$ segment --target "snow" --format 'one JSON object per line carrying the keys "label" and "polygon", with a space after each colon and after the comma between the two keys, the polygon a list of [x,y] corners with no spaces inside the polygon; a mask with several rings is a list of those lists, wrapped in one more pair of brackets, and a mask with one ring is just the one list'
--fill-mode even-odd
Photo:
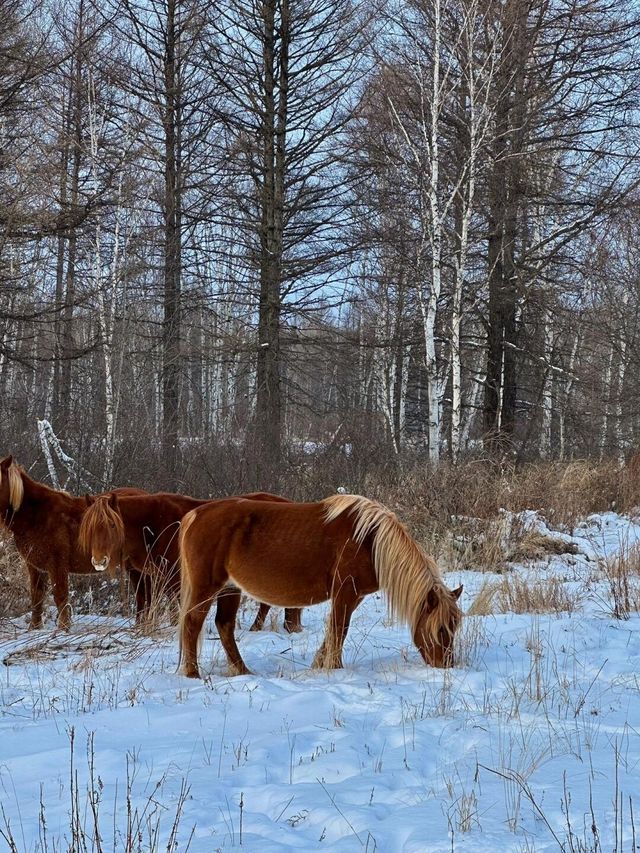
{"label": "snow", "polygon": [[[369,596],[354,615],[345,647],[345,670],[326,673],[308,669],[323,632],[326,605],[304,610],[304,633],[290,636],[281,631],[282,613],[277,613],[278,629],[249,634],[251,605],[242,613],[239,646],[254,675],[228,679],[212,621],[201,652],[205,681],[193,681],[176,674],[176,643],[172,628],[148,638],[120,619],[78,616],[69,636],[49,630],[26,633],[23,619],[3,623],[0,645],[0,832],[21,852],[70,848],[73,831],[84,831],[86,850],[294,851],[500,851],[597,849],[592,823],[602,849],[632,849],[635,814],[640,808],[640,615],[614,620],[603,565],[640,542],[640,523],[612,513],[591,516],[569,534],[550,530],[539,514],[527,513],[518,522],[576,543],[579,552],[528,565],[515,565],[509,574],[533,583],[558,578],[579,603],[573,613],[507,613],[467,617],[460,636],[460,664],[449,672],[425,668],[405,626],[390,625],[383,596]],[[463,607],[468,608],[483,584],[506,576],[463,571],[446,575],[450,587],[464,582]],[[126,848],[127,834],[138,839]]]}

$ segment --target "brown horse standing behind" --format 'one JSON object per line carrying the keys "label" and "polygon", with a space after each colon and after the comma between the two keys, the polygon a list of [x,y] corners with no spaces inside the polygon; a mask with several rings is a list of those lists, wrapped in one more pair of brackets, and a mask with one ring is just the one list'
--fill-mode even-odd
{"label": "brown horse standing behind", "polygon": [[[77,539],[82,516],[87,506],[86,499],[74,497],[31,479],[10,455],[0,461],[0,522],[13,536],[16,547],[26,564],[29,572],[32,613],[29,628],[41,628],[43,605],[46,592],[47,573],[51,581],[54,599],[58,612],[58,626],[66,630],[70,628],[71,614],[68,599],[68,573],[90,574],[95,571],[87,557],[78,546]],[[135,494],[142,490],[119,489],[120,494]]]}
{"label": "brown horse standing behind", "polygon": [[[126,561],[145,577],[151,578],[157,592],[161,591],[177,599],[180,591],[180,572],[178,534],[181,520],[186,513],[211,502],[173,493],[158,493],[122,497],[111,494],[96,498],[83,516],[79,531],[79,546],[90,556],[92,564],[97,571],[114,570]],[[299,609],[285,609],[285,627],[289,632],[302,630]],[[254,493],[247,496],[253,500],[288,503],[287,499],[267,493]],[[251,630],[259,630],[269,610],[269,605],[262,604]]]}
{"label": "brown horse standing behind", "polygon": [[411,537],[395,515],[383,505],[356,495],[337,495],[316,503],[296,504],[259,503],[251,500],[218,501],[190,512],[182,521],[180,539],[182,575],[180,630],[180,657],[185,675],[198,678],[197,647],[203,624],[213,600],[218,596],[216,623],[231,671],[240,675],[248,672],[235,641],[234,628],[241,592],[273,605],[302,607],[331,599],[332,607],[324,640],[314,659],[313,667],[342,667],[342,649],[352,613],[364,596],[382,587],[387,595],[391,612],[410,624],[415,643],[427,665],[448,666],[453,663],[453,637],[462,616],[457,604],[462,587],[452,592],[444,585],[436,564]]}

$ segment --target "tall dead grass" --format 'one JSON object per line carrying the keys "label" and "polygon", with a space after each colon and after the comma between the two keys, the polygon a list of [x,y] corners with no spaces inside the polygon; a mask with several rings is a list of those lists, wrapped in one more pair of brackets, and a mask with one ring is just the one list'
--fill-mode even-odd
{"label": "tall dead grass", "polygon": [[494,598],[496,612],[506,613],[572,613],[577,610],[582,599],[581,593],[574,589],[570,590],[559,578],[553,577],[533,582],[515,574],[504,577],[496,587]]}
{"label": "tall dead grass", "polygon": [[0,538],[0,618],[17,616],[25,612],[30,606],[29,587],[27,573],[10,537]]}
{"label": "tall dead grass", "polygon": [[513,613],[517,614],[530,613],[572,613],[578,610],[584,595],[584,591],[575,587],[568,587],[561,579],[553,577],[533,582],[516,574],[507,574],[500,581],[484,583],[467,611],[467,616],[483,616],[495,613]]}
{"label": "tall dead grass", "polygon": [[403,478],[386,490],[378,483],[377,496],[404,510],[408,519],[424,524],[429,520],[431,526],[448,525],[452,517],[495,518],[501,509],[517,512],[527,509],[539,510],[554,524],[570,527],[590,513],[613,509],[625,512],[640,503],[640,479],[626,468],[613,461],[597,463],[587,461],[535,463],[516,468],[502,466],[486,460],[476,460],[455,466],[444,462],[434,471],[411,467]]}
{"label": "tall dead grass", "polygon": [[628,619],[632,613],[640,611],[640,546],[634,545],[622,549],[616,556],[603,562],[602,567],[604,577],[608,590],[609,602],[611,615],[618,619]]}

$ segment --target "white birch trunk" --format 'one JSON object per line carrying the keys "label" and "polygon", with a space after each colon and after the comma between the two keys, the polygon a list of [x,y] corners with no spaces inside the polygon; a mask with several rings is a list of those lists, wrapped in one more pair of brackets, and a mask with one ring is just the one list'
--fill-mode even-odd
{"label": "white birch trunk", "polygon": [[[94,277],[98,303],[98,320],[101,334],[103,366],[104,370],[105,410],[104,457],[102,479],[104,485],[109,486],[112,480],[115,448],[116,411],[114,383],[113,336],[115,317],[120,230],[121,206],[120,202],[122,182],[121,176],[118,192],[118,203],[116,209],[114,240],[109,279],[109,301],[105,299],[102,264],[102,232],[100,219],[97,220],[95,232]],[[93,176],[97,186],[98,178],[99,139],[103,125],[98,116],[92,75],[89,80],[88,106],[91,159]]]}
{"label": "white birch trunk", "polygon": [[540,440],[540,451],[542,458],[548,459],[551,454],[551,435],[553,411],[553,372],[552,368],[553,344],[551,314],[550,309],[545,306],[543,314],[544,332],[544,359],[546,367],[544,375],[542,394],[542,418]]}
{"label": "white birch trunk", "polygon": [[613,371],[614,351],[613,341],[610,343],[609,354],[604,376],[604,411],[599,440],[599,457],[602,461],[605,453],[611,415],[611,383]]}
{"label": "white birch trunk", "polygon": [[468,413],[462,424],[461,435],[460,449],[465,451],[468,446],[469,436],[484,387],[486,376],[475,377],[472,383],[471,394],[468,404]]}
{"label": "white birch trunk", "polygon": [[431,215],[431,230],[432,278],[427,307],[427,315],[425,319],[425,348],[428,383],[429,451],[429,459],[432,464],[438,464],[440,455],[440,409],[441,397],[435,341],[436,314],[441,290],[442,264],[442,214],[439,202],[439,119],[441,103],[440,80],[440,43],[441,35],[440,0],[434,0],[434,33],[431,104],[430,115],[430,163],[429,200]]}
{"label": "white birch trunk", "polygon": [[559,458],[563,461],[566,457],[566,414],[575,379],[574,373],[575,365],[579,344],[579,330],[574,339],[567,369],[568,376],[563,397],[563,404],[560,408],[559,413]]}
{"label": "white birch trunk", "polygon": [[622,433],[622,401],[626,371],[627,338],[626,333],[626,321],[627,309],[629,301],[629,292],[626,286],[623,290],[622,301],[622,318],[619,333],[619,359],[617,375],[617,389],[615,410],[614,433],[616,450],[620,464],[623,464],[625,460],[624,445]]}

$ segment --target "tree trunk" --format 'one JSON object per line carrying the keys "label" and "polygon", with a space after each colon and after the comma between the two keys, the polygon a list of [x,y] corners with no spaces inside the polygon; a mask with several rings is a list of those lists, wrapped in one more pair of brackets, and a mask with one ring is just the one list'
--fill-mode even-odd
{"label": "tree trunk", "polygon": [[[287,119],[289,20],[288,0],[284,0],[280,8],[281,20],[276,22],[277,3],[272,0],[265,0],[262,7],[263,21],[263,66],[264,78],[263,149],[262,153],[264,166],[261,201],[260,250],[260,283],[258,329],[258,349],[256,369],[256,421],[258,457],[258,479],[264,488],[272,482],[280,467],[282,450],[283,409],[281,381],[281,300],[283,245],[283,218],[285,163],[285,135]],[[279,51],[275,43],[278,33],[280,37]]]}
{"label": "tree trunk", "polygon": [[180,270],[181,266],[180,200],[178,104],[179,95],[176,62],[177,37],[176,32],[176,0],[168,0],[167,9],[164,72],[165,101],[164,124],[164,272],[163,328],[162,413],[163,453],[168,477],[171,485],[176,486],[177,457],[178,453],[180,384],[181,294]]}
{"label": "tree trunk", "polygon": [[515,264],[515,253],[521,192],[520,183],[521,158],[524,145],[526,102],[524,89],[525,75],[528,4],[515,0],[507,0],[504,10],[503,39],[500,71],[496,76],[496,125],[492,167],[489,183],[488,247],[487,251],[489,296],[488,316],[487,371],[485,390],[485,442],[490,451],[505,453],[512,445],[516,411],[517,295],[517,272]]}

